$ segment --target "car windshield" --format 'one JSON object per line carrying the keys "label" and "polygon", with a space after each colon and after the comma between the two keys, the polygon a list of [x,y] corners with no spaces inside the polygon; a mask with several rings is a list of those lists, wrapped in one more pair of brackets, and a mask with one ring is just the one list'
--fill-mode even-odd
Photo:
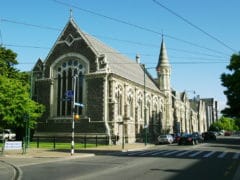
{"label": "car windshield", "polygon": [[188,137],[192,136],[192,134],[182,134],[182,137]]}
{"label": "car windshield", "polygon": [[168,136],[164,135],[160,135],[160,138],[166,138]]}

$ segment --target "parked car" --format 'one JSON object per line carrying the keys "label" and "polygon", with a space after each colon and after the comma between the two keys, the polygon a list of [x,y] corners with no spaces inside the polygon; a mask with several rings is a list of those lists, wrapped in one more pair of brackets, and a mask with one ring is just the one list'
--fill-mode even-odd
{"label": "parked car", "polygon": [[231,132],[226,131],[224,134],[224,136],[231,136]]}
{"label": "parked car", "polygon": [[175,134],[171,134],[173,138],[173,143],[178,143],[179,139],[180,139],[181,135],[180,133],[173,133]]}
{"label": "parked car", "polygon": [[11,129],[5,129],[1,131],[0,132],[0,139],[3,140],[15,140],[16,138],[16,134],[11,131]]}
{"label": "parked car", "polygon": [[196,145],[198,143],[203,143],[204,142],[204,138],[202,136],[199,132],[195,132],[191,134],[195,137],[196,141]]}
{"label": "parked car", "polygon": [[191,145],[198,144],[198,140],[196,136],[192,134],[183,134],[180,138],[178,144],[179,145],[186,145],[190,144]]}
{"label": "parked car", "polygon": [[216,134],[214,132],[210,131],[202,133],[202,138],[203,136],[204,141],[211,140],[216,140]]}
{"label": "parked car", "polygon": [[161,144],[165,143],[172,144],[174,140],[173,139],[172,135],[168,134],[164,135],[162,135],[158,136],[158,143]]}
{"label": "parked car", "polygon": [[224,135],[224,132],[226,131],[222,130],[220,132],[219,130],[219,135]]}

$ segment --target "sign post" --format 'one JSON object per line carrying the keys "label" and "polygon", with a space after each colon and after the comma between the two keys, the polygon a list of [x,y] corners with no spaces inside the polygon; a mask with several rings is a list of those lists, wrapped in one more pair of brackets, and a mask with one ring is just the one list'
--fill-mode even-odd
{"label": "sign post", "polygon": [[80,103],[74,102],[76,101],[75,97],[76,99],[76,94],[75,96],[76,91],[76,87],[77,77],[79,76],[75,75],[73,81],[73,90],[68,90],[66,93],[66,95],[68,99],[71,98],[72,102],[72,133],[71,148],[71,156],[74,155],[74,148],[75,144],[74,140],[75,132],[74,133],[75,125],[75,106],[78,106],[83,107],[84,105]]}

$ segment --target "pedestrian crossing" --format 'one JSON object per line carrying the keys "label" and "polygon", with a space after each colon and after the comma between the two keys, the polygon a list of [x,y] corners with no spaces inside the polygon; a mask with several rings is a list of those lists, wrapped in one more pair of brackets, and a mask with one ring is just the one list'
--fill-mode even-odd
{"label": "pedestrian crossing", "polygon": [[204,159],[208,158],[227,159],[232,159],[236,160],[240,159],[240,152],[226,152],[214,151],[194,150],[143,150],[145,151],[140,150],[139,151],[135,151],[119,152],[110,153],[109,155],[121,156],[138,157],[159,157],[186,158],[200,158]]}

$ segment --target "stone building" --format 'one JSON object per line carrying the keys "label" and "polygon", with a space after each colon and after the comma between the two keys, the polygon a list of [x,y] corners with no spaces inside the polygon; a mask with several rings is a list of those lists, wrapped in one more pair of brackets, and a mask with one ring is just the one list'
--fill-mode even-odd
{"label": "stone building", "polygon": [[[96,135],[99,134],[104,134],[110,137],[118,136],[120,142],[124,136],[126,143],[133,143],[142,139],[142,135],[147,132],[150,140],[154,141],[159,134],[163,133],[205,131],[206,127],[204,123],[206,120],[206,108],[192,108],[186,93],[178,93],[172,89],[170,80],[171,70],[164,41],[162,40],[159,58],[156,69],[158,79],[154,79],[147,71],[144,65],[140,64],[139,55],[134,61],[96,39],[96,38],[83,32],[77,25],[71,17],[44,61],[38,60],[33,69],[33,81],[32,85],[33,93],[33,98],[46,106],[46,111],[43,116],[38,122],[36,133],[41,134],[63,134],[70,135],[73,112],[80,115],[80,120],[75,122],[75,131],[77,135],[88,134]],[[85,107],[74,106],[72,102],[82,103]],[[205,119],[198,120],[202,115]]]}

